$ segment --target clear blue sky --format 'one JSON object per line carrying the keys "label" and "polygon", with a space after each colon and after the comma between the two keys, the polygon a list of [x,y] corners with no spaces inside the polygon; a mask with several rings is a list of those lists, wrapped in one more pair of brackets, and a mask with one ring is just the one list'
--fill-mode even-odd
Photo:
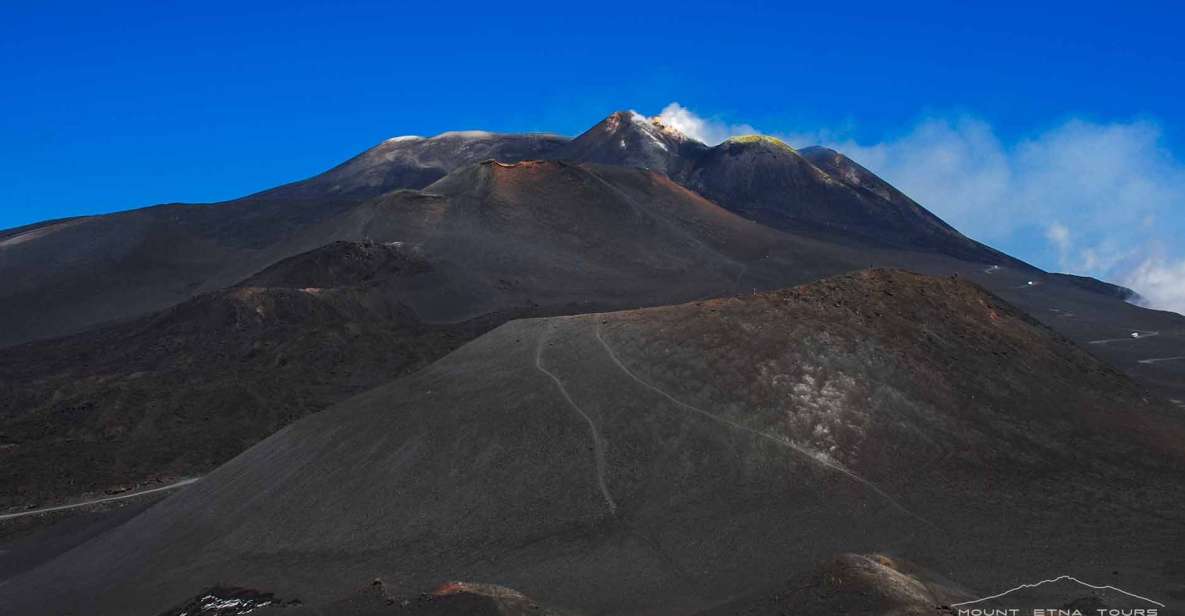
{"label": "clear blue sky", "polygon": [[704,115],[788,135],[842,129],[845,138],[869,144],[904,133],[927,116],[969,114],[987,123],[1003,142],[1023,139],[1073,117],[1100,123],[1150,120],[1161,130],[1160,145],[1173,153],[1185,149],[1185,60],[1181,40],[1185,9],[1142,3],[1003,4],[850,2],[776,3],[727,6],[723,3],[600,3],[582,10],[561,2],[168,2],[158,1],[104,3],[4,2],[0,9],[0,228],[69,215],[110,211],[169,201],[201,202],[225,199],[314,174],[391,135],[465,129],[578,133],[614,109],[633,108],[652,115],[674,100]]}

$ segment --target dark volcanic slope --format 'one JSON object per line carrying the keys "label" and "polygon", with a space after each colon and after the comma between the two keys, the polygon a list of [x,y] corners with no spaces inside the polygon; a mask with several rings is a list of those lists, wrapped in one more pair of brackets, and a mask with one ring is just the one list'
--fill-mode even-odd
{"label": "dark volcanic slope", "polygon": [[1031,267],[965,237],[935,216],[845,157],[840,165],[823,164],[822,168],[812,163],[819,157],[808,159],[780,140],[762,135],[731,139],[711,149],[698,159],[683,183],[725,207],[776,229],[825,235],[845,241],[869,242],[943,254],[974,262],[1005,264],[1027,270]]}
{"label": "dark volcanic slope", "polygon": [[[868,266],[889,264],[927,272],[969,275],[1152,384],[1171,399],[1184,400],[1180,362],[1140,363],[1146,359],[1179,355],[1173,347],[1185,332],[1180,319],[1135,308],[1106,295],[1079,290],[1080,284],[1022,269],[988,268],[921,251],[899,251],[786,235],[733,214],[659,174],[616,166],[533,161],[514,164],[486,162],[463,167],[423,191],[395,191],[367,201],[339,204],[270,248],[240,251],[218,278],[239,272],[234,289],[209,292],[166,311],[62,339],[9,348],[0,362],[0,507],[20,507],[169,475],[202,473],[296,418],[424,365],[508,318],[640,307],[782,287]],[[24,231],[60,245],[66,258],[76,237],[51,238],[91,224],[85,220]],[[145,270],[184,280],[188,261],[174,268],[137,270],[117,279],[110,293],[127,295]],[[320,246],[328,239],[348,239],[283,260],[261,273],[253,265],[308,243]],[[181,209],[214,219],[244,205]],[[161,254],[185,254],[186,242],[160,242]],[[193,252],[210,264],[230,253],[213,248]],[[799,159],[799,170],[828,184],[838,184]],[[1159,332],[1155,338],[1124,339],[1133,329]],[[93,288],[103,278],[87,276],[79,289]],[[102,217],[93,223],[108,230],[119,226]],[[274,232],[263,215],[254,222]],[[228,224],[227,233],[252,234]],[[1088,344],[1104,337],[1116,343]],[[194,290],[177,288],[177,297]]]}
{"label": "dark volcanic slope", "polygon": [[[216,207],[169,206],[41,224],[0,233],[0,345],[84,328],[71,337],[6,348],[0,367],[0,507],[19,507],[164,476],[204,472],[291,420],[428,363],[506,319],[658,305],[787,286],[854,269],[886,265],[973,278],[1185,406],[1185,362],[1176,361],[1185,320],[1123,304],[1126,290],[1088,279],[1043,274],[967,239],[853,162],[833,152],[808,148],[806,157],[771,138],[743,138],[710,149],[658,123],[627,112],[613,115],[571,143],[551,136],[466,133],[391,140],[321,176]],[[504,162],[526,156],[587,159],[614,163]],[[748,220],[685,188],[690,185]]]}
{"label": "dark volcanic slope", "polygon": [[449,579],[504,584],[552,606],[602,614],[681,614],[767,590],[839,553],[889,551],[947,573],[978,593],[1049,576],[1072,564],[1078,574],[1163,596],[1179,570],[1182,486],[1185,434],[1179,412],[1148,401],[1130,380],[995,297],[960,280],[874,270],[774,293],[620,313],[518,321],[503,326],[425,369],[290,426],[124,526],[33,572],[0,584],[0,612],[156,613],[218,582],[266,590],[309,606],[326,605],[377,576],[408,601]]}
{"label": "dark volcanic slope", "polygon": [[615,113],[553,154],[556,158],[645,168],[660,171],[717,203],[745,217],[784,231],[825,235],[843,241],[922,250],[976,262],[1004,264],[1023,269],[1033,268],[963,236],[937,217],[875,175],[839,153],[823,148],[808,148],[801,154],[776,138],[755,135],[731,139],[710,148],[654,120],[629,111]]}
{"label": "dark volcanic slope", "polygon": [[61,335],[144,314],[176,304],[199,294],[227,287],[281,259],[312,250],[334,240],[367,240],[342,222],[360,203],[400,188],[420,189],[465,166],[491,159],[510,164],[529,159],[567,160],[655,170],[702,194],[727,209],[780,230],[824,236],[860,250],[907,249],[1029,270],[1028,266],[967,239],[884,182],[840,154],[803,157],[778,141],[761,137],[735,139],[710,148],[656,121],[631,112],[617,112],[572,141],[549,135],[499,135],[475,131],[447,133],[430,138],[402,137],[389,140],[318,176],[212,207],[173,204],[105,215],[50,222],[0,232],[0,276],[6,283],[0,290],[0,346]]}
{"label": "dark volcanic slope", "polygon": [[318,249],[282,260],[237,285],[241,287],[273,287],[307,289],[321,289],[405,281],[433,270],[431,264],[413,250],[396,243],[336,241]]}
{"label": "dark volcanic slope", "polygon": [[662,304],[794,282],[856,267],[843,256],[745,221],[660,176],[632,169],[533,162],[510,166],[491,162],[468,167],[433,185],[428,193],[398,192],[348,210],[323,235],[371,238],[381,241],[337,242],[281,261],[229,289],[204,294],[156,314],[69,337],[11,347],[0,358],[0,508],[20,507],[155,478],[203,473],[295,419],[418,368],[510,318]]}
{"label": "dark volcanic slope", "polygon": [[164,205],[101,216],[83,217],[0,231],[0,324],[0,346],[78,331],[97,324],[144,314],[185,300],[197,294],[229,286],[280,259],[311,250],[337,239],[365,239],[335,236],[330,221],[359,202],[396,188],[421,188],[461,166],[489,158],[511,161],[544,156],[565,143],[565,139],[544,135],[498,135],[470,132],[386,142],[320,176],[216,206]]}
{"label": "dark volcanic slope", "polygon": [[369,198],[399,188],[423,188],[460,167],[489,159],[511,162],[551,157],[568,143],[568,138],[546,134],[497,134],[480,131],[454,131],[429,138],[406,136],[389,139],[354,158],[318,176],[261,193],[254,197],[293,200],[326,199],[337,197]]}
{"label": "dark volcanic slope", "polygon": [[853,267],[848,255],[811,240],[790,237],[747,221],[656,173],[623,167],[543,161],[508,164],[489,161],[457,171],[420,192],[399,191],[369,202],[341,222],[357,235],[416,248],[454,281],[445,288],[425,288],[408,299],[417,312],[439,320],[461,319],[505,306],[568,306],[569,313],[577,308],[654,305],[737,291],[744,283],[798,280]]}
{"label": "dark volcanic slope", "polygon": [[944,228],[948,231],[954,230],[928,211],[927,211],[906,195],[845,155],[832,149],[819,146],[811,146],[797,151],[801,156],[832,177],[853,187],[869,191],[900,208],[910,211],[919,218],[929,219],[929,226]]}
{"label": "dark volcanic slope", "polygon": [[0,357],[0,461],[0,506],[22,506],[162,477],[203,473],[297,418],[428,364],[505,319],[494,316],[457,324],[426,325],[398,300],[403,289],[431,276],[430,264],[385,245],[342,242],[276,265],[238,287],[203,295],[160,313],[120,325],[57,340],[13,347]]}

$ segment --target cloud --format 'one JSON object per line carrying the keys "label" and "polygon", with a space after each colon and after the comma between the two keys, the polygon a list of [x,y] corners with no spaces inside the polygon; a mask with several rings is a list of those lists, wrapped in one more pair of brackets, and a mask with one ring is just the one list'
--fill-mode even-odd
{"label": "cloud", "polygon": [[1124,285],[1139,291],[1143,297],[1143,303],[1150,307],[1173,311],[1185,315],[1185,259],[1171,261],[1157,257],[1151,257],[1141,262],[1121,280]]}
{"label": "cloud", "polygon": [[756,129],[747,124],[728,124],[717,120],[707,119],[699,116],[676,102],[672,102],[663,109],[657,117],[660,121],[690,137],[709,145],[719,144],[730,137],[758,133]]}
{"label": "cloud", "polygon": [[1041,266],[1130,284],[1155,306],[1178,310],[1182,279],[1173,277],[1172,256],[1164,256],[1162,247],[1185,233],[1185,168],[1162,144],[1160,127],[1147,121],[1101,124],[1074,119],[1009,145],[1003,142],[989,124],[978,119],[928,119],[900,138],[868,146],[850,141],[832,144],[893,183],[964,232]]}
{"label": "cloud", "polygon": [[[926,118],[902,133],[871,143],[850,138],[851,127],[770,133],[795,146],[825,145],[843,152],[893,184],[968,235],[1046,269],[1094,276],[1132,287],[1156,307],[1185,312],[1185,245],[1179,239],[1185,236],[1185,167],[1164,144],[1160,126],[1150,121],[1098,123],[1075,118],[1019,139],[1004,140],[990,123],[971,115]],[[658,116],[666,123],[710,145],[734,135],[759,132],[751,126],[707,119],[673,102]]]}
{"label": "cloud", "polygon": [[1071,234],[1068,227],[1058,222],[1054,222],[1047,227],[1045,235],[1048,240],[1057,248],[1061,261],[1065,261],[1070,253],[1072,245]]}

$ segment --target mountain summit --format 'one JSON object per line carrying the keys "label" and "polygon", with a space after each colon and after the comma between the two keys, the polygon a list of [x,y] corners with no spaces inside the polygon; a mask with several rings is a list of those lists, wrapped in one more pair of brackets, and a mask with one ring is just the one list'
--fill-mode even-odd
{"label": "mountain summit", "polygon": [[559,156],[573,160],[644,168],[659,171],[675,178],[681,177],[701,154],[707,150],[707,146],[664,124],[657,118],[647,118],[634,111],[620,111],[612,114],[576,138],[560,151]]}
{"label": "mountain summit", "polygon": [[840,155],[839,160],[822,156],[815,147],[805,149],[810,158],[779,139],[765,135],[738,135],[711,148],[655,118],[648,118],[630,110],[612,114],[556,152],[557,158],[656,170],[742,216],[783,231],[861,240],[882,246],[909,247],[989,264],[1007,263],[1024,269],[1029,266],[969,239],[863,167]]}

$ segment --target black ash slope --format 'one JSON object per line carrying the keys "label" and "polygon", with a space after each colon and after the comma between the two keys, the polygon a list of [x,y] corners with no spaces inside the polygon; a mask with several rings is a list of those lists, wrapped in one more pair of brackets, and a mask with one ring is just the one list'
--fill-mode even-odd
{"label": "black ash slope", "polygon": [[509,318],[632,308],[779,288],[867,266],[896,266],[933,274],[958,274],[990,289],[1185,408],[1185,362],[1172,360],[1185,338],[1185,317],[1126,305],[1128,291],[1099,281],[1044,273],[969,240],[853,161],[826,149],[797,151],[769,137],[741,138],[710,148],[658,123],[627,112],[615,114],[571,142],[546,135],[495,135],[473,132],[391,140],[316,178],[217,206],[169,206],[54,222],[1,232],[0,344],[82,329],[68,337],[8,347],[0,361],[0,505],[21,508],[164,476],[202,473],[296,418],[417,369]]}
{"label": "black ash slope", "polygon": [[400,191],[345,209],[317,232],[323,236],[368,237],[366,241],[339,241],[279,262],[228,289],[205,293],[168,309],[123,323],[63,338],[9,347],[0,359],[1,506],[24,507],[145,480],[202,474],[296,418],[420,368],[510,318],[658,305],[790,284],[859,266],[852,255],[755,225],[722,209],[660,175],[628,168],[546,162],[483,163],[463,168],[422,192]]}
{"label": "black ash slope", "polygon": [[461,166],[492,158],[508,161],[545,157],[567,141],[549,135],[500,135],[464,131],[430,138],[401,139],[385,142],[321,175],[240,199],[208,206],[169,204],[99,216],[87,216],[0,232],[0,278],[6,282],[0,290],[0,346],[80,331],[98,324],[126,319],[179,303],[197,294],[229,286],[283,258],[311,250],[337,239],[364,239],[333,234],[327,222],[362,201],[398,188],[421,188]]}
{"label": "black ash slope", "polygon": [[0,584],[0,609],[12,612],[156,613],[219,581],[300,599],[308,606],[327,605],[371,579],[382,578],[398,599],[412,599],[450,579],[507,585],[544,603],[588,613],[687,613],[772,587],[838,553],[890,551],[945,572],[973,588],[995,588],[1013,580],[1042,577],[1072,562],[1084,577],[1105,575],[1162,593],[1174,580],[1160,565],[1177,557],[1180,510],[1185,434],[1179,412],[1147,399],[1137,384],[996,297],[960,280],[875,270],[767,294],[628,312],[512,321],[417,373],[293,424],[138,518],[38,570]]}
{"label": "black ash slope", "polygon": [[[293,419],[418,368],[509,318],[648,306],[783,287],[862,267],[888,265],[971,278],[1139,377],[1170,399],[1185,400],[1185,362],[1140,363],[1149,358],[1171,357],[1185,334],[1185,319],[1125,305],[1123,290],[1097,281],[1045,274],[969,241],[877,177],[838,153],[808,148],[804,156],[769,138],[739,139],[711,149],[638,115],[619,112],[570,143],[551,137],[461,133],[389,141],[324,175],[231,204],[212,207],[173,206],[47,224],[6,233],[0,250],[17,294],[0,300],[10,335],[20,336],[21,322],[57,329],[102,314],[120,323],[60,339],[8,348],[0,367],[0,437],[5,505],[21,507],[155,477],[204,472]],[[488,155],[510,160],[529,155],[595,159],[615,164],[471,161]],[[1093,340],[1125,337],[1133,330],[1159,332],[1157,337],[1092,346]],[[128,315],[196,295],[175,307],[127,321]],[[404,184],[419,186],[460,164],[424,190],[386,190]],[[670,178],[698,188],[735,211],[731,213]],[[661,172],[644,172],[626,165],[652,166]],[[800,233],[782,233],[753,219]]]}

